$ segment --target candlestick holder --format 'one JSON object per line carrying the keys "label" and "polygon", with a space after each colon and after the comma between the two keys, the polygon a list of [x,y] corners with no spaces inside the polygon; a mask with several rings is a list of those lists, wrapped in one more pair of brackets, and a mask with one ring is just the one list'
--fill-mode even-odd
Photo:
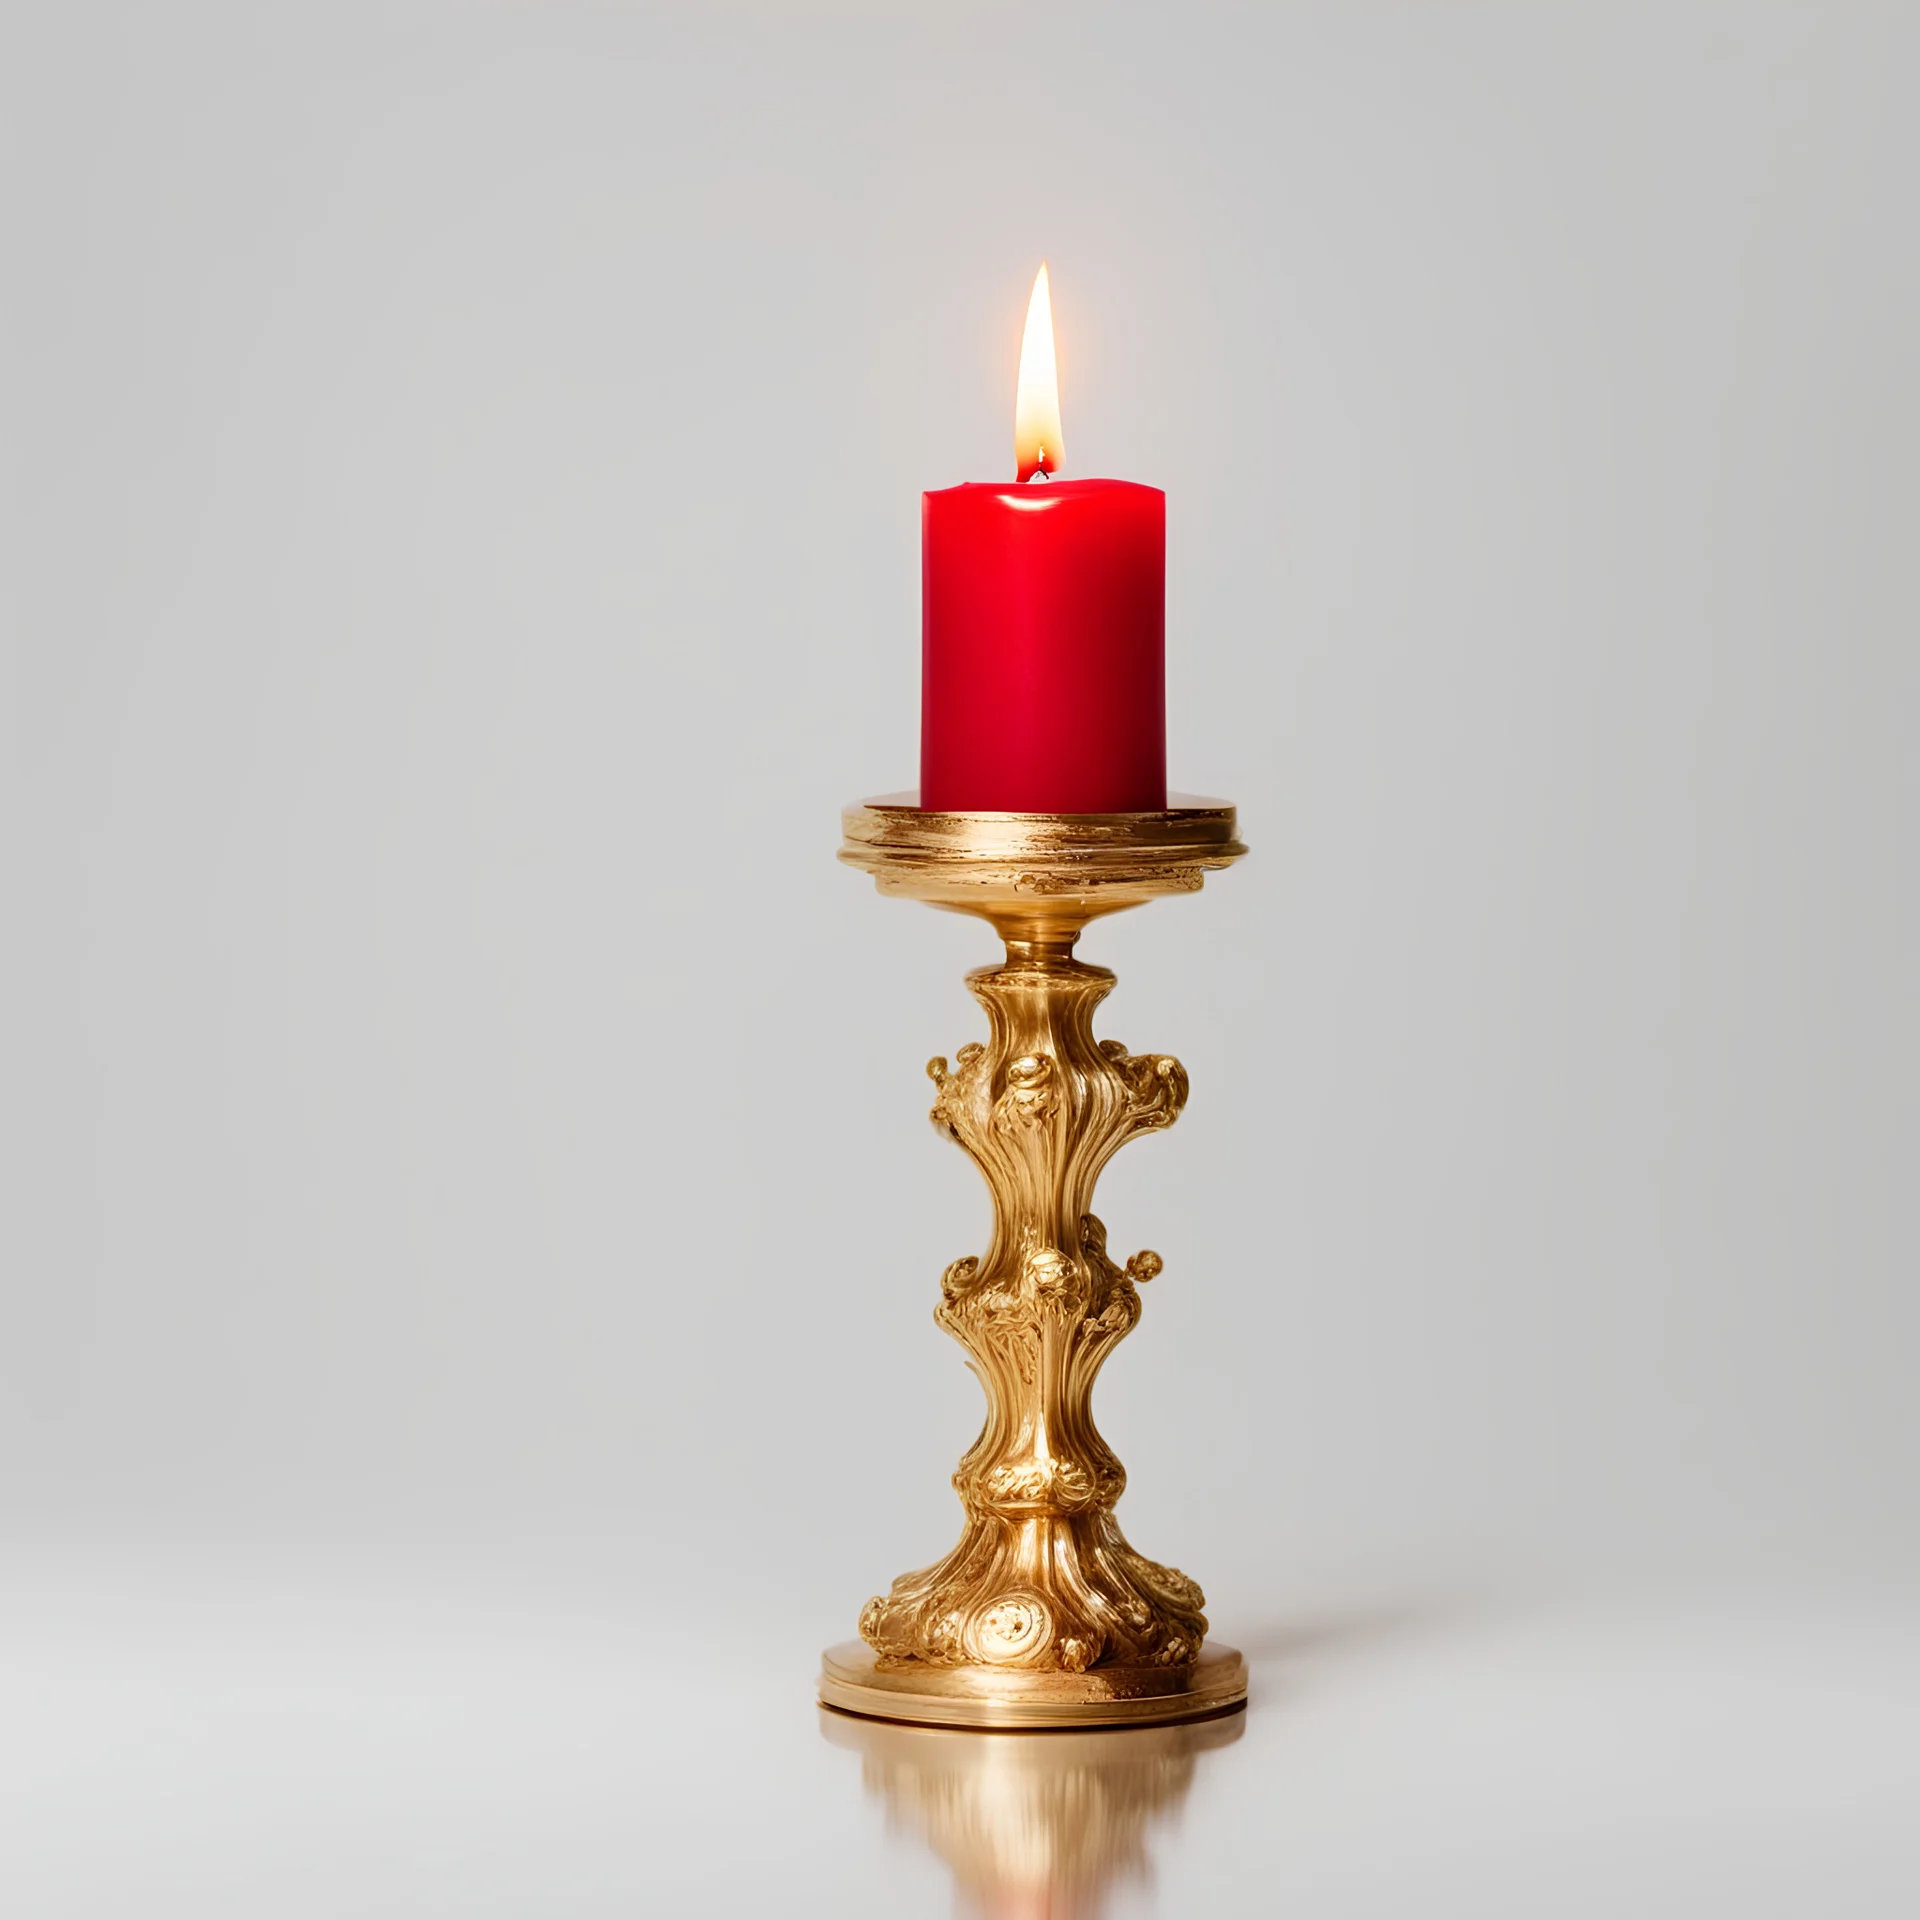
{"label": "candlestick holder", "polygon": [[872,875],[881,891],[987,919],[1006,946],[1005,963],[973,971],[966,982],[987,1013],[990,1037],[930,1063],[934,1128],[972,1156],[990,1187],[995,1219],[985,1252],[947,1266],[934,1318],[962,1344],[988,1398],[985,1426],[953,1478],[966,1516],[960,1544],[935,1566],[904,1575],[860,1614],[860,1640],[826,1650],[819,1691],[826,1705],[884,1718],[976,1727],[1086,1727],[1193,1719],[1245,1703],[1245,1666],[1238,1652],[1208,1640],[1202,1590],[1189,1578],[1134,1551],[1112,1517],[1126,1474],[1092,1422],[1091,1391],[1100,1365],[1141,1316],[1139,1289],[1162,1271],[1155,1252],[1115,1260],[1091,1201],[1098,1173],[1127,1140],[1171,1126],[1187,1100],[1188,1076],[1176,1059],[1093,1038],[1092,1018],[1116,976],[1075,958],[1075,942],[1094,918],[1202,887],[1203,875],[1244,855],[1231,805],[1176,795],[1164,811],[1094,815],[927,811],[902,794],[848,807],[840,859]]}

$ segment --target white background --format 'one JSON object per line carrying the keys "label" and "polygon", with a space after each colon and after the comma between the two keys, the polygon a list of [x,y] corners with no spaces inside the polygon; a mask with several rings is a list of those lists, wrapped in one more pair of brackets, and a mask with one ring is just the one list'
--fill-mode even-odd
{"label": "white background", "polygon": [[[1492,1711],[1443,1622],[1520,1610],[1498,1683],[1537,1710],[1531,1658],[1627,1699],[1626,1755],[1728,1644],[1740,1707],[1699,1709],[1738,1781],[1754,1726],[1799,1724],[1741,1675],[1878,1714],[1915,1676],[1916,1505],[1916,816],[1919,12],[1888,4],[811,7],[408,4],[15,8],[0,39],[0,820],[7,989],[0,1006],[0,1495],[15,1658],[44,1693],[5,1764],[52,1809],[25,1869],[40,1911],[118,1911],[85,1837],[152,1803],[137,1701],[189,1729],[253,1658],[380,1746],[385,1682],[446,1621],[483,1691],[594,1619],[654,1736],[678,1724],[720,1660],[854,1834],[878,1832],[807,1717],[810,1663],[878,1586],[945,1549],[978,1392],[930,1319],[940,1268],[981,1241],[979,1180],[925,1125],[921,1062],[980,1031],[958,976],[993,956],[984,928],[879,899],[832,860],[841,801],[912,784],[917,743],[919,490],[1008,473],[1015,357],[1033,267],[1052,260],[1069,468],[1167,488],[1172,778],[1237,802],[1254,857],[1203,895],[1099,927],[1082,951],[1121,972],[1103,1031],[1185,1060],[1196,1090],[1180,1127],[1123,1155],[1101,1189],[1115,1244],[1168,1259],[1099,1402],[1130,1473],[1129,1535],[1203,1580],[1217,1629],[1272,1653],[1331,1634],[1386,1691],[1321,1701],[1368,1808],[1375,1757]],[[194,1807],[250,1837],[123,1858],[140,1910],[261,1911],[279,1831],[204,1782]],[[1636,1901],[1732,1892],[1733,1856],[1625,1762],[1567,1804],[1627,1806],[1709,1867],[1632,1882]],[[1850,1721],[1713,1817],[1755,1846],[1879,1739]],[[1406,1830],[1386,1792],[1306,1883],[1416,1912],[1454,1883],[1368,1878]],[[314,1911],[450,1911],[501,1879],[382,1881],[379,1849]],[[678,1911],[758,1911],[725,1848],[676,1877]],[[568,1893],[586,1911],[668,1873],[645,1847]],[[532,1752],[508,1704],[429,1753]],[[1516,1781],[1581,1724],[1578,1704],[1515,1733]],[[252,1650],[208,1693],[170,1631]],[[1826,1911],[1881,1911],[1891,1863],[1851,1889],[1815,1875]],[[1405,1637],[1449,1650],[1404,1700],[1388,1682]],[[1168,1910],[1229,1911],[1219,1886],[1162,1876]],[[453,1796],[446,1861],[502,1817]],[[1200,1764],[1255,1794],[1255,1737]],[[230,1764],[274,1782],[243,1713]],[[372,1788],[342,1830],[407,1818]],[[1877,1819],[1899,1767],[1846,1803]]]}

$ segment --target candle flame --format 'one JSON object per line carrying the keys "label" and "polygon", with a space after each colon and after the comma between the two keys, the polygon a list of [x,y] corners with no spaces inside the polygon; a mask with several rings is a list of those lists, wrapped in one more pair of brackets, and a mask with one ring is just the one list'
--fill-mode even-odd
{"label": "candle flame", "polygon": [[1058,471],[1062,455],[1058,384],[1047,265],[1043,261],[1035,281],[1026,318],[1018,377],[1015,425],[1017,477],[1022,483],[1038,475],[1051,475]]}

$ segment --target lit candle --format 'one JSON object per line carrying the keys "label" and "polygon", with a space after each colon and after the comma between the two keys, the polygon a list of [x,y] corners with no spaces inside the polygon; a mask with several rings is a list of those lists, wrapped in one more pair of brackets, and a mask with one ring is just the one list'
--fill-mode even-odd
{"label": "lit candle", "polygon": [[1016,478],[1012,483],[964,485],[923,494],[923,644],[921,806],[926,809],[1085,813],[1152,810],[1165,807],[1164,646],[1165,496],[1159,489],[1112,479],[1059,480],[1062,446],[1048,275],[1043,264],[1035,283],[1023,340],[1016,408]]}

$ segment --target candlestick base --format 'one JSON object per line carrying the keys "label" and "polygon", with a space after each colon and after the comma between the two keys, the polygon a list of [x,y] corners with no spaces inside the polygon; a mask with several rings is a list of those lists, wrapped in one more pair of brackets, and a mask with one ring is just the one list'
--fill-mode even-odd
{"label": "candlestick base", "polygon": [[862,1641],[848,1642],[825,1650],[818,1696],[828,1706],[869,1717],[933,1725],[1002,1730],[1139,1726],[1200,1719],[1244,1709],[1247,1696],[1246,1665],[1239,1651],[1211,1639],[1193,1663],[1174,1667],[1094,1667],[1085,1672],[1011,1670],[982,1665],[935,1667],[919,1662],[888,1662]]}
{"label": "candlestick base", "polygon": [[1092,1018],[1115,976],[1074,959],[1074,945],[1089,920],[1163,895],[1198,891],[1204,874],[1243,855],[1230,805],[1183,799],[1156,813],[1089,815],[931,812],[901,795],[848,808],[842,859],[872,874],[881,890],[988,919],[1006,943],[1006,964],[974,971],[967,982],[988,1016],[990,1039],[930,1063],[935,1130],[964,1147],[988,1179],[995,1221],[985,1253],[953,1261],[943,1274],[936,1320],[963,1345],[987,1395],[986,1425],[953,1479],[967,1517],[959,1545],[935,1566],[903,1576],[862,1610],[859,1645],[827,1653],[820,1691],[827,1704],[884,1717],[973,1726],[1109,1725],[1193,1718],[1245,1700],[1245,1668],[1236,1652],[1207,1645],[1203,1593],[1190,1578],[1133,1550],[1112,1517],[1126,1474],[1091,1419],[1091,1389],[1100,1365],[1141,1316],[1139,1289],[1162,1271],[1151,1250],[1116,1262],[1091,1202],[1099,1171],[1128,1139],[1173,1125],[1187,1099],[1187,1074],[1176,1059],[1093,1038]]}

